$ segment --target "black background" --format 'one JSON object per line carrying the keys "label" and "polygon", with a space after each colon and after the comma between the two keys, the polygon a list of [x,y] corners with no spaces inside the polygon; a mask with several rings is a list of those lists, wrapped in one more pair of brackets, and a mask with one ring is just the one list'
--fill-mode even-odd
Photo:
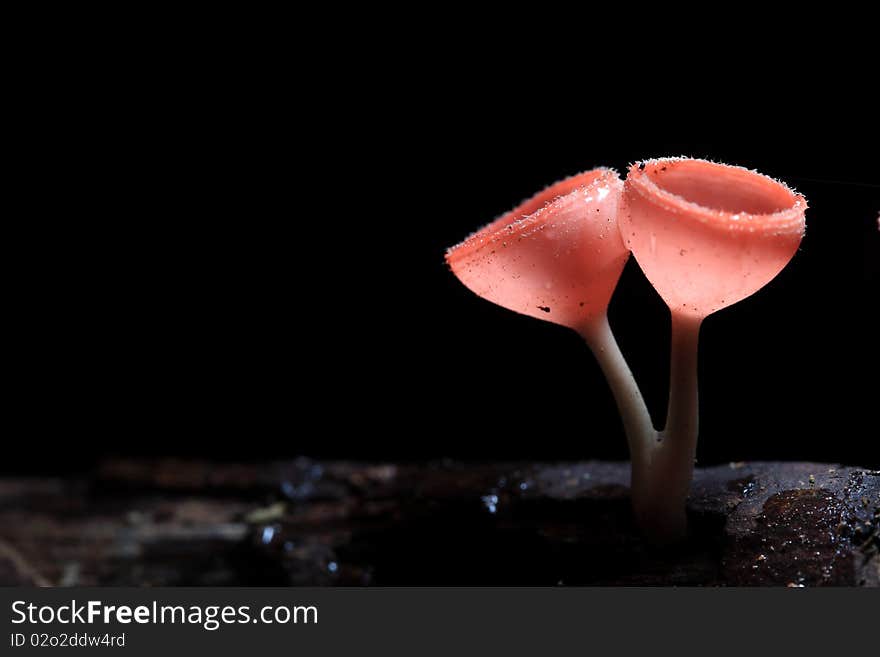
{"label": "black background", "polygon": [[[806,239],[789,267],[759,293],[707,319],[700,339],[701,463],[762,459],[816,460],[880,467],[876,371],[880,186],[877,127],[870,100],[835,78],[758,85],[751,71],[733,69],[715,85],[694,86],[700,75],[667,81],[648,70],[617,76],[592,66],[551,81],[499,59],[397,70],[384,59],[348,63],[345,73],[318,74],[298,62],[262,73],[223,61],[193,68],[166,64],[158,76],[149,57],[114,67],[103,57],[100,66],[72,68],[57,60],[22,99],[18,135],[27,145],[16,166],[29,201],[19,211],[24,234],[7,245],[11,266],[9,290],[10,421],[2,470],[29,472],[82,470],[106,455],[181,456],[237,460],[294,457],[418,460],[446,457],[470,460],[628,458],[611,393],[589,351],[573,332],[483,302],[459,284],[443,264],[444,249],[555,179],[602,164],[624,170],[634,159],[668,155],[700,156],[751,167],[792,184],[809,198]],[[658,423],[665,407],[669,328],[664,304],[630,260],[611,305],[610,320]]]}

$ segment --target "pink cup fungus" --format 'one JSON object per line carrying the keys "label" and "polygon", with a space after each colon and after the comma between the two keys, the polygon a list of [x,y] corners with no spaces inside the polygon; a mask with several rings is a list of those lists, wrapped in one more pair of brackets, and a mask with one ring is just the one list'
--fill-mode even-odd
{"label": "pink cup fungus", "polygon": [[632,166],[627,177],[619,225],[624,239],[644,273],[670,308],[672,321],[671,375],[666,427],[646,456],[648,479],[634,495],[634,506],[642,526],[658,540],[676,540],[685,533],[685,504],[692,476],[698,429],[697,349],[700,324],[706,316],[753,294],[775,277],[786,265],[797,250],[805,230],[806,199],[775,180],[746,169],[694,159],[666,158],[646,161]]}
{"label": "pink cup fungus", "polygon": [[[692,159],[666,158],[633,165],[624,184],[610,169],[596,169],[557,182],[447,251],[446,260],[454,274],[475,294],[511,310],[578,330],[593,351],[611,387],[621,415],[632,460],[632,502],[637,521],[649,538],[658,543],[675,542],[686,535],[685,504],[692,478],[698,428],[697,349],[700,324],[707,315],[753,294],[776,276],[794,255],[803,236],[806,200],[781,183],[746,169]],[[607,307],[630,251],[670,309],[672,320],[671,374],[666,428],[656,431],[641,394],[607,323]]]}
{"label": "pink cup fungus", "polygon": [[645,450],[632,443],[653,429],[643,399],[608,325],[606,309],[630,253],[622,241],[617,221],[619,204],[623,183],[614,170],[598,168],[565,179],[550,186],[448,250],[446,260],[453,273],[474,293],[507,309],[572,328],[582,335],[592,350],[608,380],[622,417],[634,463]]}
{"label": "pink cup fungus", "polygon": [[579,330],[604,314],[629,254],[621,239],[617,224],[618,204],[623,184],[614,170],[594,169],[565,179],[550,186],[448,250],[446,260],[455,275],[477,295],[511,310]]}
{"label": "pink cup fungus", "polygon": [[649,161],[632,167],[626,181],[626,211],[621,217],[620,224],[624,239],[646,276],[674,313],[701,318],[749,296],[764,286],[782,270],[796,252],[804,232],[805,199],[782,184],[750,170],[700,160],[671,158]]}

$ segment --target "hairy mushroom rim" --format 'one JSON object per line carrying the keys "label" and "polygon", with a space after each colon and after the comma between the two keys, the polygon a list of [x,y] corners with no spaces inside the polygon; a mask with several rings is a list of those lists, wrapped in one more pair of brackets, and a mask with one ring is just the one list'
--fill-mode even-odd
{"label": "hairy mushroom rim", "polygon": [[770,177],[749,169],[697,159],[673,158],[661,158],[643,161],[631,167],[628,178],[633,188],[643,197],[668,210],[722,229],[774,232],[803,232],[802,214],[806,207],[806,199],[783,183]]}
{"label": "hairy mushroom rim", "polygon": [[525,234],[529,229],[541,224],[547,211],[569,194],[576,190],[592,188],[618,178],[617,172],[613,169],[600,167],[564,179],[552,184],[472,234],[461,242],[447,250],[446,260],[450,263],[458,259],[475,253],[488,244],[497,242],[513,235],[518,236]]}

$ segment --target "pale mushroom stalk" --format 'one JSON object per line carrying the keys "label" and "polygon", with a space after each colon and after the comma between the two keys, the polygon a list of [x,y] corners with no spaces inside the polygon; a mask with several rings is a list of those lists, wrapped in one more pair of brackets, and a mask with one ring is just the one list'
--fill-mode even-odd
{"label": "pale mushroom stalk", "polygon": [[647,469],[656,439],[656,434],[642,394],[610,328],[607,315],[604,313],[578,330],[596,358],[605,376],[616,402],[626,435],[632,462],[632,485],[634,492],[639,483],[647,481]]}
{"label": "pale mushroom stalk", "polygon": [[685,504],[693,475],[699,426],[698,367],[698,340],[702,318],[673,313],[672,319],[669,396],[665,429],[658,433],[649,468],[650,482],[647,486],[647,499],[634,498],[635,510],[641,524],[657,542],[672,542],[681,538],[686,534]]}
{"label": "pale mushroom stalk", "polygon": [[595,355],[612,391],[624,426],[632,462],[631,488],[633,508],[640,525],[655,542],[666,543],[680,540],[686,533],[685,505],[693,472],[698,433],[697,351],[701,318],[676,313],[672,318],[672,339],[669,396],[666,426],[662,432],[655,429],[641,392],[604,316],[579,331]]}

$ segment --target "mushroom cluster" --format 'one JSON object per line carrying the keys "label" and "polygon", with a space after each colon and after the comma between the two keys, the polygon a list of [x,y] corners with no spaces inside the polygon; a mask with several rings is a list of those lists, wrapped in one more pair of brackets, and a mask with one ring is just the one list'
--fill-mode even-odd
{"label": "mushroom cluster", "polygon": [[[784,184],[748,169],[689,158],[665,158],[642,161],[632,166],[624,182],[612,169],[601,168],[575,175],[550,186],[447,251],[446,260],[453,273],[474,293],[510,310],[570,327],[580,334],[591,349],[607,379],[622,418],[632,461],[631,489],[634,512],[640,526],[650,539],[661,544],[677,541],[686,535],[685,504],[692,476],[698,429],[697,347],[700,326],[705,316],[752,295],[776,276],[794,256],[804,233],[806,200]],[[656,430],[638,387],[609,327],[606,310],[630,252],[669,308],[673,325],[667,426]]]}

